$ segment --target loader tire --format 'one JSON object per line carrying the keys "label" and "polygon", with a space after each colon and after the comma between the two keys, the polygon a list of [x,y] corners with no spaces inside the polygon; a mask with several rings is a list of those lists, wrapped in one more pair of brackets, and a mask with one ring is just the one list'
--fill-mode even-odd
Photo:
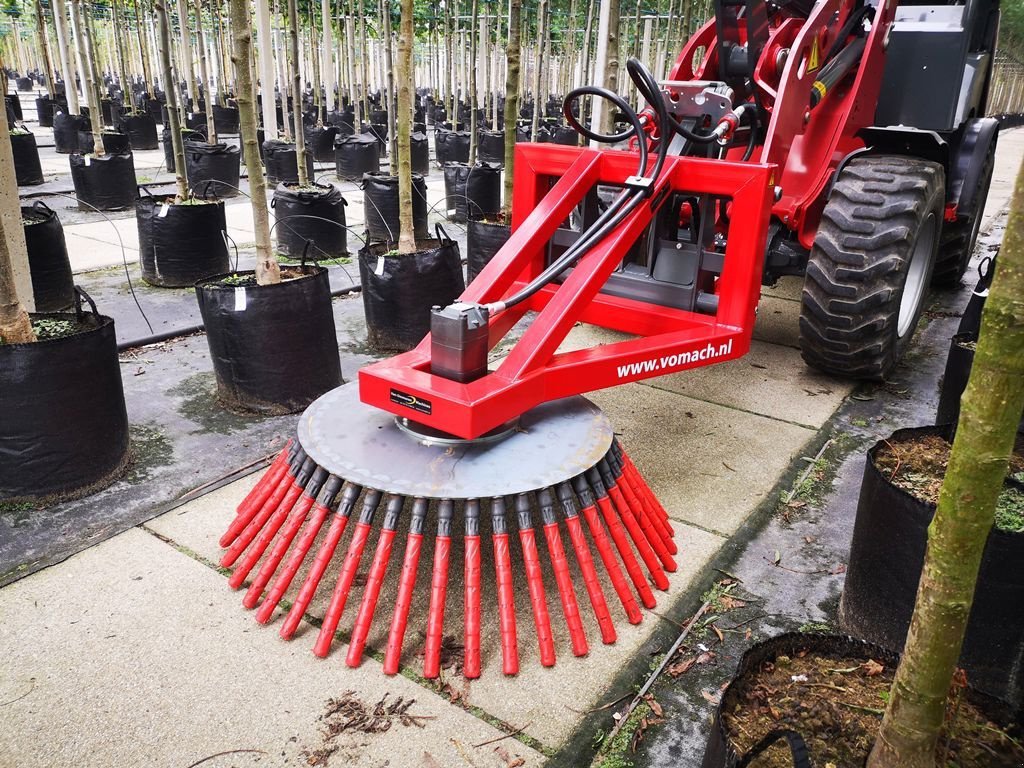
{"label": "loader tire", "polygon": [[936,257],[944,204],[944,170],[939,164],[904,156],[871,156],[854,158],[840,173],[829,196],[808,261],[801,300],[800,345],[805,363],[824,372],[848,378],[882,380],[891,372],[906,351],[924,305]]}
{"label": "loader tire", "polygon": [[943,289],[953,289],[958,288],[970,262],[981,226],[985,205],[989,192],[994,168],[996,143],[994,141],[987,152],[979,179],[973,210],[967,215],[952,222],[945,222],[942,227],[938,253],[932,279],[932,286]]}

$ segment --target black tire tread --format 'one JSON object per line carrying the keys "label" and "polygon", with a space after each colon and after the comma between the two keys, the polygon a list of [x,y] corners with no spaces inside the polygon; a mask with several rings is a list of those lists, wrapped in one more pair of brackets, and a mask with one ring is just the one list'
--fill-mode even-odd
{"label": "black tire tread", "polygon": [[804,362],[817,369],[846,377],[881,380],[891,371],[898,359],[895,328],[902,294],[904,266],[910,255],[920,222],[935,204],[936,191],[941,195],[945,180],[941,165],[910,157],[869,156],[855,158],[844,168],[830,193],[808,262],[801,300],[800,341]]}

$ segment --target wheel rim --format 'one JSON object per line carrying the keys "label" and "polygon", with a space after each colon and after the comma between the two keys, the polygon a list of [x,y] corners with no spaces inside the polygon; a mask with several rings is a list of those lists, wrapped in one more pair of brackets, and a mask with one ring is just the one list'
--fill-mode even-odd
{"label": "wheel rim", "polygon": [[935,251],[937,227],[937,220],[934,213],[929,213],[922,226],[915,244],[907,274],[901,299],[897,328],[897,337],[901,338],[911,329],[919,307],[925,294],[929,267]]}

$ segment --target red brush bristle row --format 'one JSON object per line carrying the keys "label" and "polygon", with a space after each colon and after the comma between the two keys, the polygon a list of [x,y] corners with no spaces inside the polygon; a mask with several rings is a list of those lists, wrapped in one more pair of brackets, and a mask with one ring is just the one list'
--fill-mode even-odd
{"label": "red brush bristle row", "polygon": [[[637,600],[650,609],[656,605],[652,586],[667,590],[677,550],[668,516],[620,443],[614,442],[600,462],[582,474],[554,486],[512,496],[468,500],[409,498],[349,482],[319,467],[293,439],[242,502],[221,543],[227,549],[221,563],[235,568],[228,582],[235,589],[249,581],[243,604],[268,624],[294,584],[298,589],[279,630],[282,638],[292,639],[321,587],[329,599],[314,644],[314,654],[325,657],[350,625],[345,663],[358,667],[367,649],[385,582],[394,579],[395,605],[388,620],[383,664],[386,675],[399,671],[424,550],[431,553],[427,583],[419,585],[426,605],[423,676],[438,677],[444,658],[444,637],[462,634],[464,645],[463,673],[469,678],[479,677],[489,650],[481,648],[482,625],[497,620],[503,674],[514,675],[520,670],[517,603],[532,616],[540,664],[550,666],[556,662],[556,636],[564,636],[573,655],[584,656],[591,650],[583,610],[587,604],[602,643],[614,643],[616,632],[606,590],[609,584],[628,622],[636,624],[643,618]],[[449,595],[450,559],[462,555],[463,591]],[[464,631],[445,626],[446,609],[452,600],[462,600]],[[526,591],[516,596],[515,573],[525,576]],[[493,575],[480,563],[487,553],[493,561]],[[490,523],[490,549],[481,530],[485,521]],[[365,571],[363,554],[369,546],[374,553]],[[354,615],[349,622],[343,619],[351,597]],[[583,584],[573,582],[577,568]],[[550,601],[559,607],[553,617]]]}

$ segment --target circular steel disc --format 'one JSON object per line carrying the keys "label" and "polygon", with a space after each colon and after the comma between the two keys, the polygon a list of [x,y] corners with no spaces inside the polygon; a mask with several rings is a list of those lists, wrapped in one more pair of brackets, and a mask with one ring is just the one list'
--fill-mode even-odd
{"label": "circular steel disc", "polygon": [[333,474],[360,485],[407,496],[462,499],[481,498],[522,493],[563,482],[594,466],[608,452],[613,436],[611,424],[599,408],[580,395],[544,404],[520,416],[519,428],[501,441],[452,445],[426,444],[397,426],[394,415],[360,402],[356,381],[327,392],[308,407],[299,420],[298,436],[301,446],[316,463]]}

